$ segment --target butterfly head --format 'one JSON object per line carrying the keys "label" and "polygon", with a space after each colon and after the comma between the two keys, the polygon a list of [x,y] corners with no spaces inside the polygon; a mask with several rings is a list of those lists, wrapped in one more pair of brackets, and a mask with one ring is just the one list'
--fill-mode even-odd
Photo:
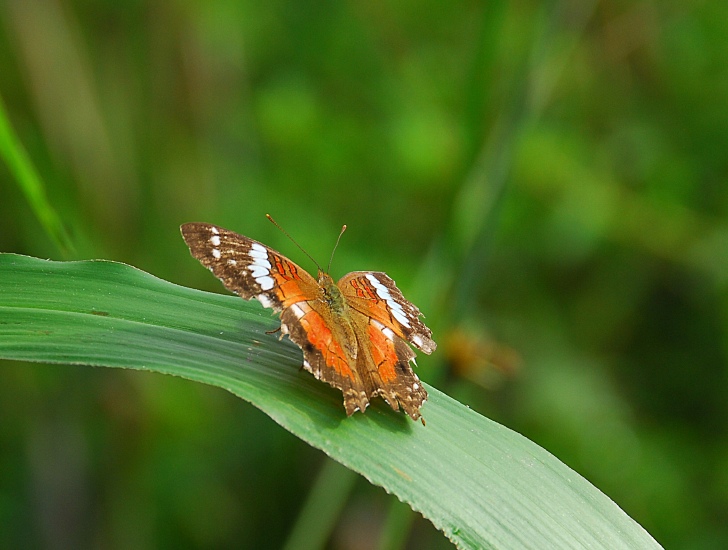
{"label": "butterfly head", "polygon": [[318,270],[318,274],[317,278],[318,282],[322,287],[334,284],[334,280],[329,273],[319,268]]}

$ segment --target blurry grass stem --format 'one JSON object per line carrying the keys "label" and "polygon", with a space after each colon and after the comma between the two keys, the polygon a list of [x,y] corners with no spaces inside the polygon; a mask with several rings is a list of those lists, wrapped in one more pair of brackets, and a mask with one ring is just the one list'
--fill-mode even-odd
{"label": "blurry grass stem", "polygon": [[31,209],[39,221],[43,229],[66,258],[74,252],[74,246],[62,223],[60,218],[48,200],[44,185],[27,153],[15,133],[7,116],[4,104],[0,97],[0,155],[4,160],[17,185],[25,196]]}

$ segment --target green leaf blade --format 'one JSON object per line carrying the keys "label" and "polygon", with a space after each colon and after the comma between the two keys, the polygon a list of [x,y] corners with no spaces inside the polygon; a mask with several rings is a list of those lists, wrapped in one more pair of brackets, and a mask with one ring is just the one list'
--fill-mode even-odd
{"label": "green leaf blade", "polygon": [[265,332],[277,328],[277,320],[255,303],[179,287],[125,265],[100,261],[59,263],[3,253],[0,257],[0,358],[123,367],[166,373],[221,387],[254,404],[286,429],[399,498],[424,515],[461,548],[660,548],[653,538],[602,493],[547,452],[520,435],[481,416],[428,385],[430,397],[422,410],[427,426],[413,422],[378,400],[365,413],[346,418],[340,393],[300,370],[301,352],[294,344]]}

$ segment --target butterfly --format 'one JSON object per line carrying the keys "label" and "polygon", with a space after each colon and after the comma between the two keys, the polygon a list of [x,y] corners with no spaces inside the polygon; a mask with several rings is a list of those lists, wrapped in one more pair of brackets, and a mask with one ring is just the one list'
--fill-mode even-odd
{"label": "butterfly", "polygon": [[421,311],[404,297],[391,278],[382,272],[360,271],[347,274],[337,282],[319,266],[317,279],[280,253],[257,241],[215,225],[204,223],[187,223],[181,226],[182,235],[192,254],[220,280],[226,288],[245,299],[256,299],[264,306],[280,313],[281,336],[286,335],[303,350],[303,368],[319,379],[342,391],[346,413],[350,416],[357,411],[365,411],[373,397],[380,396],[396,411],[400,408],[414,420],[421,418],[420,409],[427,397],[427,392],[409,364],[415,361],[415,353],[407,343],[428,354],[437,349],[431,331],[420,319]]}

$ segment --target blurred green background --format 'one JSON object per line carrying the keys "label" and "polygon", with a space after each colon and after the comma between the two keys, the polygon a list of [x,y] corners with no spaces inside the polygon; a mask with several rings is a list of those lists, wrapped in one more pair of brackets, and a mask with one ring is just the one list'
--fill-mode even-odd
{"label": "blurred green background", "polygon": [[[356,269],[386,270],[426,315],[439,347],[433,357],[420,357],[420,376],[462,402],[542,445],[594,483],[668,548],[728,548],[728,291],[728,4],[723,2],[591,1],[449,2],[442,0],[370,2],[8,0],[0,3],[0,91],[9,120],[45,184],[48,197],[76,248],[63,252],[43,228],[4,161],[0,165],[0,250],[56,259],[102,258],[121,261],[180,284],[222,293],[222,286],[188,254],[177,227],[185,221],[211,221],[265,242],[311,270],[315,268],[263,215],[269,211],[321,264],[326,262],[342,223],[349,226],[332,267],[334,277]],[[280,547],[287,539],[326,458],[287,433],[250,405],[222,391],[162,375],[72,366],[33,365],[0,362],[0,547],[79,548]],[[357,479],[337,515],[326,545],[338,549],[372,548],[404,512],[384,491]],[[408,548],[444,548],[450,543],[419,515],[395,529]]]}

